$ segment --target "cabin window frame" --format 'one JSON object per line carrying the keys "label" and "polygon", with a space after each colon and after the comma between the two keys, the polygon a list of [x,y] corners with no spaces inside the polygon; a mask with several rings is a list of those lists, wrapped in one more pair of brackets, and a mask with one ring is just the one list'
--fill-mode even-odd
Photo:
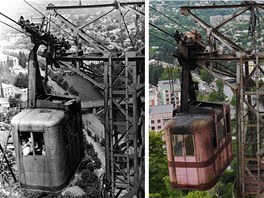
{"label": "cabin window frame", "polygon": [[230,117],[230,113],[227,113],[225,117],[226,131],[227,136],[231,131],[231,120],[229,119]]}
{"label": "cabin window frame", "polygon": [[[196,155],[195,147],[195,143],[194,136],[193,134],[172,134],[172,144],[173,156],[176,157],[192,157]],[[186,141],[188,137],[191,137],[192,142],[193,143],[188,145],[188,149],[191,148],[190,146],[192,146],[191,152],[193,154],[189,154],[187,151]],[[179,145],[179,143],[182,144],[176,147],[177,142]],[[180,139],[182,140],[179,140]]]}
{"label": "cabin window frame", "polygon": [[218,140],[216,139],[218,139],[216,131],[216,128],[214,124],[213,125],[211,129],[211,138],[213,150],[216,150],[218,145]]}
{"label": "cabin window frame", "polygon": [[224,117],[218,121],[217,124],[217,131],[218,139],[217,137],[219,144],[223,141],[223,139],[227,138],[226,137],[226,128],[225,119]]}
{"label": "cabin window frame", "polygon": [[[42,156],[45,157],[47,156],[47,150],[45,138],[44,133],[44,131],[40,131],[36,132],[32,131],[19,131],[19,135],[20,153],[22,156],[23,157],[38,157]],[[23,145],[22,141],[25,139],[25,143],[26,147],[29,146],[30,148],[30,149],[29,153],[25,154],[23,152]],[[41,135],[40,136],[42,137],[35,137],[37,136]],[[25,137],[26,138],[28,139],[26,140]],[[27,133],[28,135],[25,134]]]}

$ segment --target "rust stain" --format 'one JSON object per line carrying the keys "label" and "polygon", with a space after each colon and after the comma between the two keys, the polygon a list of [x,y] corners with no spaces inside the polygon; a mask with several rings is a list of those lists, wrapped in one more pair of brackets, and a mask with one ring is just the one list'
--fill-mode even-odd
{"label": "rust stain", "polygon": [[190,128],[191,128],[192,131],[198,131],[198,130],[203,128],[207,128],[210,123],[210,120],[206,120],[202,119],[204,120],[200,119],[202,120],[194,120]]}

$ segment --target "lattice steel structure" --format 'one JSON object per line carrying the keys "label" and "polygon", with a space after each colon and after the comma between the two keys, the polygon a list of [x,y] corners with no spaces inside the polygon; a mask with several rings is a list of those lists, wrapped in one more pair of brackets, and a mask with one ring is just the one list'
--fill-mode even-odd
{"label": "lattice steel structure", "polygon": [[[60,56],[53,57],[53,60],[58,61],[59,64],[70,68],[91,82],[101,90],[104,95],[105,132],[106,146],[105,150],[106,158],[106,171],[103,188],[105,197],[123,197],[144,196],[144,99],[144,44],[137,43],[139,32],[138,27],[144,26],[144,2],[121,2],[115,1],[115,3],[91,5],[65,6],[55,6],[50,3],[46,10],[54,10],[55,16],[61,20],[72,32],[72,36],[75,40],[76,48],[76,55]],[[126,32],[133,48],[128,51],[124,49],[124,45],[120,46],[124,50],[120,53],[115,52],[99,42],[85,31],[85,27],[108,15],[115,10],[117,11],[122,20],[123,24],[121,31]],[[97,18],[84,24],[78,26],[64,17],[58,10],[63,9],[99,8],[102,7],[112,7],[112,9],[106,12]],[[98,82],[88,75],[83,65],[83,61],[99,61],[104,63],[104,74],[102,75],[104,82]],[[128,12],[135,14],[135,38],[132,37],[127,25],[126,16]],[[80,41],[84,41],[88,45],[93,47],[96,53],[80,54]],[[76,66],[68,63],[70,61],[77,61]]]}
{"label": "lattice steel structure", "polygon": [[[263,133],[264,125],[263,108],[261,111],[261,104],[263,100],[264,93],[263,89],[264,71],[264,54],[254,40],[263,36],[258,34],[256,20],[256,13],[263,11],[264,5],[251,1],[235,5],[191,6],[185,6],[181,7],[182,14],[190,17],[204,29],[206,30],[208,47],[207,51],[195,53],[191,55],[200,68],[205,69],[231,88],[236,95],[236,128],[237,150],[237,178],[236,182],[237,192],[236,197],[263,196],[264,190],[264,154]],[[245,12],[250,12],[250,17],[249,35],[252,41],[252,45],[247,47],[239,45],[233,41],[234,39],[225,35],[225,32],[221,30],[222,27]],[[236,8],[237,10],[231,15],[216,25],[211,25],[200,18],[193,10],[210,9],[228,9]],[[180,50],[186,59],[190,58],[188,52],[188,47],[184,47]]]}

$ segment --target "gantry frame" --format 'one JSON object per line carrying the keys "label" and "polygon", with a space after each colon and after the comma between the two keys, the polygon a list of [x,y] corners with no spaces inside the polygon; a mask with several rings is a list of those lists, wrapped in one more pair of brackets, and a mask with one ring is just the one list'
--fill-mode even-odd
{"label": "gantry frame", "polygon": [[[132,39],[126,25],[125,15],[129,12],[133,12],[136,16],[136,29],[139,17],[144,17],[144,12],[136,7],[139,6],[144,6],[144,2],[116,2],[109,4],[71,6],[55,6],[50,3],[46,10],[53,10],[56,17],[65,23],[71,30],[76,46],[76,53],[73,55],[53,57],[53,60],[61,65],[67,66],[91,82],[103,92],[104,96],[104,116],[105,136],[106,144],[105,148],[106,160],[106,170],[103,188],[104,193],[104,197],[122,197],[126,198],[136,196],[143,196],[144,188],[144,94],[144,46],[139,46]],[[128,52],[124,51],[121,55],[116,54],[84,31],[85,27],[106,16],[115,10],[118,11],[134,50]],[[65,9],[99,8],[102,7],[114,7],[110,10],[99,17],[77,27],[74,23],[66,19],[58,10]],[[104,62],[104,83],[97,82],[81,70],[81,66],[84,60],[93,61],[99,61]],[[80,39],[93,46],[98,53],[96,55],[92,54],[86,54],[82,55],[78,54]],[[70,61],[77,61],[76,66],[66,63]]]}
{"label": "gantry frame", "polygon": [[[264,53],[258,50],[254,42],[256,35],[255,29],[252,30],[252,34],[253,44],[251,52],[244,47],[239,45],[232,41],[233,39],[228,37],[219,31],[220,28],[234,19],[247,11],[252,13],[264,8],[264,4],[259,4],[253,1],[232,5],[193,6],[185,6],[181,7],[181,13],[192,18],[196,22],[206,31],[209,47],[207,52],[201,53],[200,52],[195,55],[195,60],[199,67],[204,69],[230,87],[236,95],[236,127],[237,157],[237,189],[236,196],[244,198],[250,196],[262,196],[264,192],[264,168],[262,164],[264,160],[264,145],[262,141],[264,134],[264,124],[263,113],[260,108],[260,103],[261,99],[264,95],[261,82],[264,76]],[[227,9],[230,8],[238,8],[238,11],[215,26],[209,24],[196,15],[193,10],[202,9]],[[219,61],[236,61],[236,71],[231,71],[229,67],[219,69]],[[220,45],[226,46],[229,49],[224,52],[219,49]],[[230,78],[234,79],[236,83],[230,83]],[[182,52],[187,56],[184,58],[188,59],[188,53]],[[229,80],[224,79],[228,76]]]}

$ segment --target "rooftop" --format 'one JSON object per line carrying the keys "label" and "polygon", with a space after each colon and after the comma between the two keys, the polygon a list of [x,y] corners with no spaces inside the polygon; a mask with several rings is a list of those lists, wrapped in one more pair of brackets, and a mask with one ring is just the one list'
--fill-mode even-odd
{"label": "rooftop", "polygon": [[9,104],[9,103],[7,98],[0,98],[0,105],[3,104]]}
{"label": "rooftop", "polygon": [[[165,88],[165,89],[169,87],[171,82],[170,80],[161,80],[163,81],[158,81],[158,85],[159,89],[161,89]],[[173,83],[172,83],[174,87],[174,88],[179,89],[180,89],[180,81],[176,80],[177,81],[173,81]]]}
{"label": "rooftop", "polygon": [[14,87],[14,85],[5,83],[2,83],[2,87],[3,89],[10,88]]}
{"label": "rooftop", "polygon": [[167,105],[163,105],[151,106],[149,107],[150,115],[159,114],[166,113],[170,112],[168,113],[172,113],[173,111],[173,104],[169,104]]}

